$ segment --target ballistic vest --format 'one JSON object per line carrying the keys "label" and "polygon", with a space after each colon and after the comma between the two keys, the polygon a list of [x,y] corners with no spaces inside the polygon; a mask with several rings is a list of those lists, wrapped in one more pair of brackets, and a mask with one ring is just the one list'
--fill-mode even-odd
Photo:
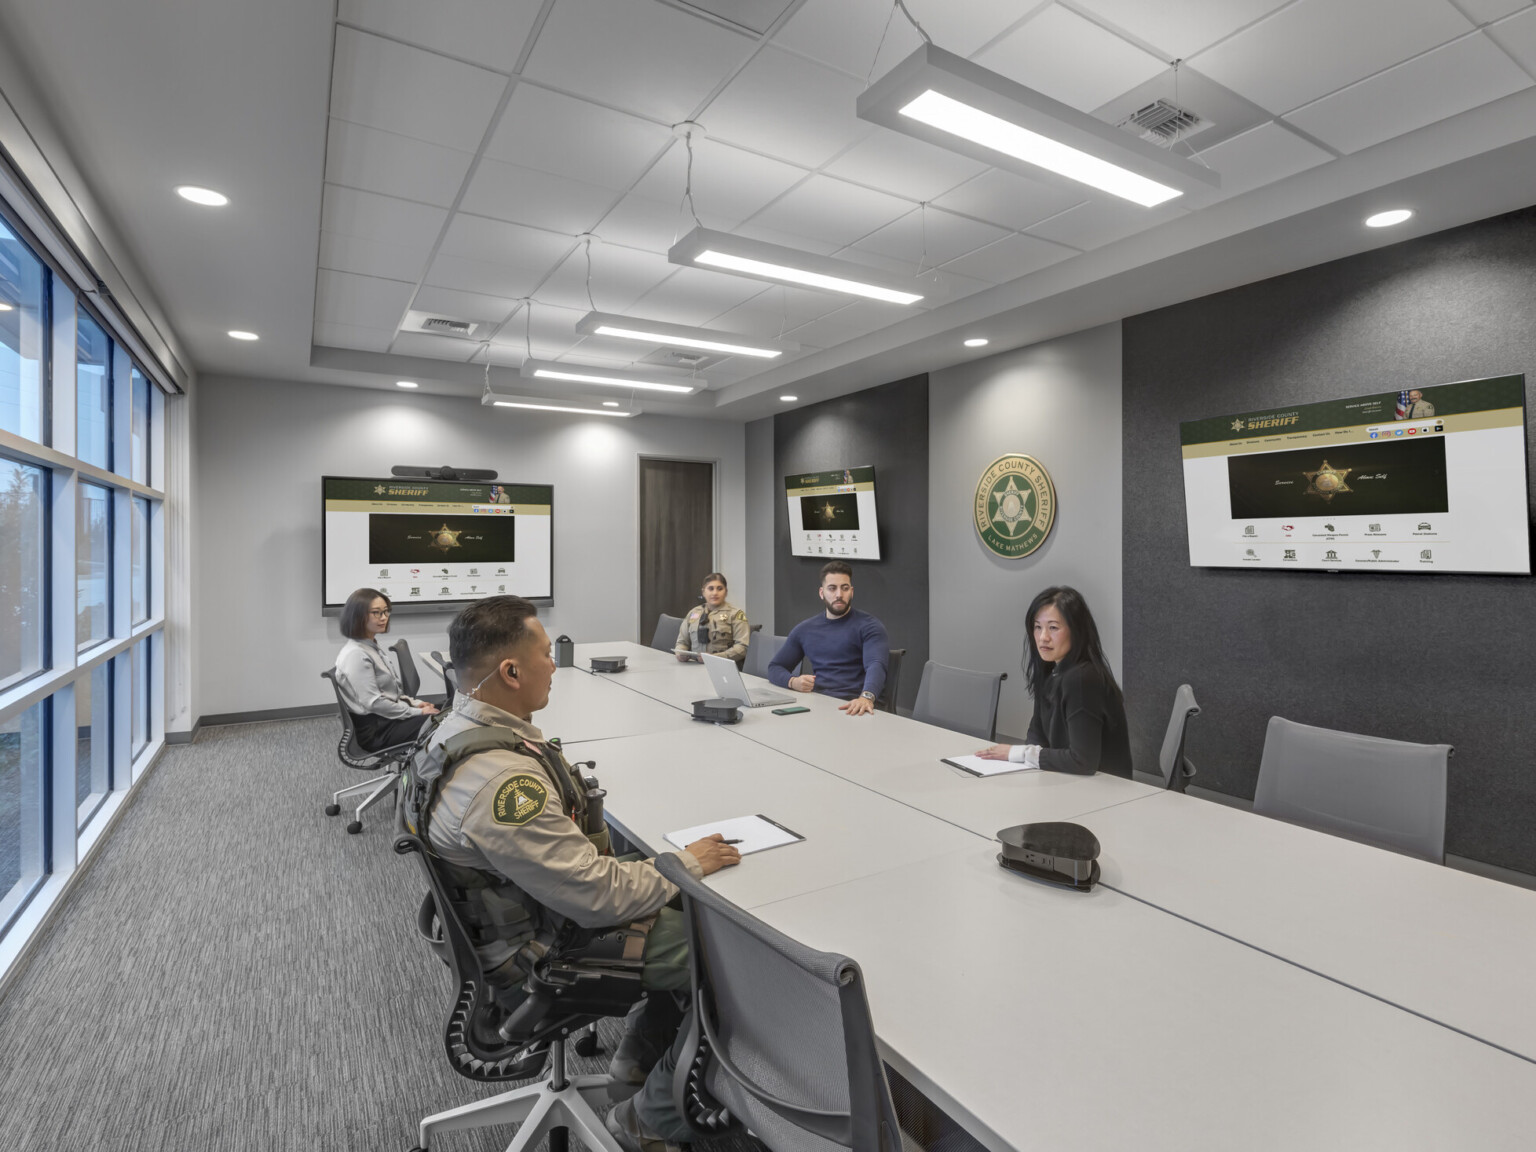
{"label": "ballistic vest", "polygon": [[573,819],[602,855],[610,850],[606,826],[594,833],[587,829],[587,797],[557,745],[534,745],[506,727],[492,725],[468,729],[437,745],[419,749],[405,770],[401,786],[404,824],[423,842],[454,910],[475,947],[482,955],[499,943],[511,954],[485,973],[488,982],[508,987],[522,982],[533,962],[547,951],[537,938],[543,930],[546,940],[561,933],[567,922],[526,895],[513,881],[494,872],[449,862],[429,850],[428,823],[433,804],[454,765],[483,752],[501,749],[533,756],[546,768],[556,785],[562,812]]}

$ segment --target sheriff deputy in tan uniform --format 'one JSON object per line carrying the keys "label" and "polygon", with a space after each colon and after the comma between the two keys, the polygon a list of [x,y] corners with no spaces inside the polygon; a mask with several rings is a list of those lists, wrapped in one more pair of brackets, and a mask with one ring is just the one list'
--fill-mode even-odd
{"label": "sheriff deputy in tan uniform", "polygon": [[[479,751],[450,766],[429,809],[428,835],[433,851],[445,861],[505,878],[542,909],[589,929],[631,925],[647,929],[641,983],[650,990],[686,990],[688,985],[686,932],[680,913],[663,907],[678,891],[648,860],[623,861],[604,853],[578,822],[586,811],[580,796],[570,802],[572,772],[558,746],[531,723],[531,715],[547,705],[555,668],[549,639],[529,600],[503,595],[480,600],[462,610],[449,627],[450,655],[463,683],[470,686],[430,738],[429,748],[476,727],[501,726],[521,738],[522,748]],[[607,1129],[627,1152],[652,1152],[693,1138],[672,1100],[671,1083],[677,1055],[674,1040],[684,1013],[673,995],[651,995],[631,1012],[610,1070],[619,1082],[644,1085],[609,1113]],[[697,877],[740,862],[739,852],[716,835],[690,845],[678,856]],[[504,943],[500,955],[481,956],[488,969],[507,960]]]}
{"label": "sheriff deputy in tan uniform", "polygon": [[697,660],[697,652],[729,657],[740,667],[744,662],[750,640],[750,625],[745,612],[727,602],[727,582],[722,573],[714,572],[705,577],[702,588],[705,603],[692,609],[682,622],[674,651],[680,661]]}

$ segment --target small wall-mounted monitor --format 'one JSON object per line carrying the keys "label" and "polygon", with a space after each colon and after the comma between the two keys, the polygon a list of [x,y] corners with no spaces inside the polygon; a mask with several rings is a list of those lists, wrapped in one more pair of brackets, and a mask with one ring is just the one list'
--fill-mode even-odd
{"label": "small wall-mounted monitor", "polygon": [[825,559],[878,560],[880,556],[873,467],[856,467],[817,473],[796,474],[784,478],[792,555]]}
{"label": "small wall-mounted monitor", "polygon": [[322,477],[323,612],[338,612],[352,591],[360,587],[375,587],[389,596],[397,609],[417,605],[448,608],[504,592],[549,604],[552,596],[552,485],[472,483],[421,479]]}
{"label": "small wall-mounted monitor", "polygon": [[1191,566],[1322,569],[1376,572],[1526,574],[1531,573],[1524,376],[1512,375],[1249,412],[1182,423],[1181,433]]}

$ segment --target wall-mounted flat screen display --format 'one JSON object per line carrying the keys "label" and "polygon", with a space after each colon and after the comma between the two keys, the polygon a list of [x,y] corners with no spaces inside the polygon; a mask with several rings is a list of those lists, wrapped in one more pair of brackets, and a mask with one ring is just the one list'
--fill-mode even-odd
{"label": "wall-mounted flat screen display", "polygon": [[785,478],[785,484],[792,554],[796,556],[872,560],[880,559],[873,467],[857,467],[818,473],[795,474]]}
{"label": "wall-mounted flat screen display", "polygon": [[1191,566],[1286,568],[1365,571],[1530,574],[1530,549],[1524,377],[1516,374],[1184,422],[1180,425]]}
{"label": "wall-mounted flat screen display", "polygon": [[387,478],[323,477],[323,611],[338,611],[352,591],[362,586],[380,589],[399,608],[415,604],[447,607],[505,592],[548,603],[552,595],[552,486]]}

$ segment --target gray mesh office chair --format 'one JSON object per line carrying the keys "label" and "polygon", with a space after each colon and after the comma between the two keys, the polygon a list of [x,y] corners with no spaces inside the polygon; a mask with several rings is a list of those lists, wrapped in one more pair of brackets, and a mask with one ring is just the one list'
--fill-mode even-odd
{"label": "gray mesh office chair", "polygon": [[693,878],[675,854],[657,857],[657,868],[681,890],[691,949],[693,1011],[673,1090],[681,1111],[701,1133],[717,1132],[738,1120],[777,1152],[829,1152],[845,1148],[861,1152],[901,1152],[902,1142],[888,1084],[878,1052],[860,969],[852,959],[807,948],[753,917]]}
{"label": "gray mesh office chair", "polygon": [[404,694],[418,699],[421,685],[419,672],[407,641],[403,637],[390,647],[396,655],[399,667],[400,681]]}
{"label": "gray mesh office chair", "polygon": [[1443,864],[1448,759],[1455,749],[1447,744],[1424,745],[1307,726],[1274,716],[1268,724],[1254,804],[1254,812]]}
{"label": "gray mesh office chair", "polygon": [[1001,683],[1008,675],[979,672],[948,666],[930,660],[925,662],[912,715],[914,720],[965,733],[990,742],[994,741]]}
{"label": "gray mesh office chair", "polygon": [[897,712],[897,700],[900,682],[902,664],[906,653],[905,648],[892,648],[889,652],[886,681],[874,704],[874,708],[894,714]]}
{"label": "gray mesh office chair", "polygon": [[748,674],[767,678],[769,664],[785,642],[786,637],[777,635],[766,636],[756,635],[750,642],[743,670]]}
{"label": "gray mesh office chair", "polygon": [[1190,685],[1184,684],[1178,688],[1160,753],[1160,766],[1165,778],[1165,789],[1185,793],[1189,781],[1196,773],[1195,767],[1185,754],[1187,727],[1190,719],[1202,711],[1195,699]]}
{"label": "gray mesh office chair", "polygon": [[679,632],[684,619],[663,613],[659,617],[657,625],[649,646],[663,652],[670,652],[674,651],[678,638]]}
{"label": "gray mesh office chair", "polygon": [[354,819],[345,827],[349,834],[358,834],[362,831],[361,816],[365,810],[388,795],[393,799],[402,765],[410,756],[415,744],[414,740],[372,751],[363,748],[357,739],[354,717],[344,700],[334,667],[320,674],[332,683],[343,728],[337,748],[338,758],[348,767],[364,771],[381,771],[380,775],[333,793],[332,800],[323,810],[328,817],[340,814],[341,798],[350,793],[372,789],[357,808]]}
{"label": "gray mesh office chair", "polygon": [[444,680],[445,688],[445,699],[441,710],[445,712],[453,707],[455,697],[458,691],[458,685],[456,673],[451,661],[443,656],[440,651],[434,650],[428,655]]}

